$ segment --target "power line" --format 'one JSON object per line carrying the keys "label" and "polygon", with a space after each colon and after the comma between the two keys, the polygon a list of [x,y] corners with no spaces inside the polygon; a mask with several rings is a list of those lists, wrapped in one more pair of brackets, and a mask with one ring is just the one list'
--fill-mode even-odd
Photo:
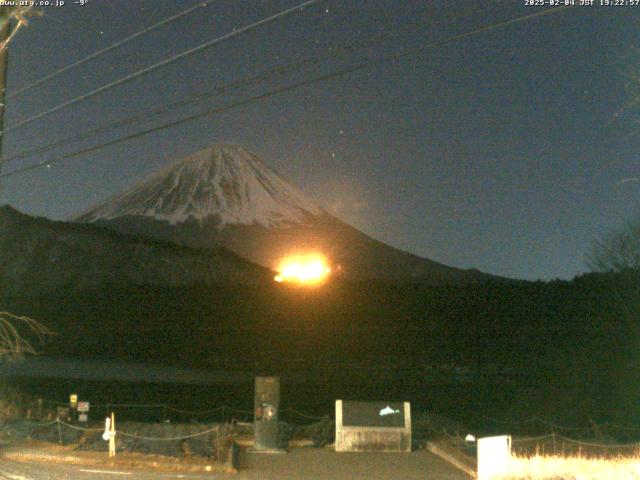
{"label": "power line", "polygon": [[[105,124],[92,129],[69,136],[52,143],[33,148],[3,159],[0,162],[7,163],[50,151],[56,148],[88,139],[111,129],[136,123],[142,120],[153,118],[172,111],[177,108],[196,103],[201,100],[215,96],[229,90],[247,86],[268,80],[275,75],[283,75],[297,70],[307,65],[317,63],[327,58],[331,58],[338,54],[362,50],[375,45],[406,31],[408,27],[423,24],[418,20],[414,19],[402,25],[402,27],[391,33],[387,29],[376,35],[372,35],[370,39],[361,43],[335,47],[331,47],[328,52],[308,57],[298,62],[294,62],[267,70],[256,75],[244,78],[218,87],[211,91],[195,93],[177,101]],[[450,19],[466,15],[469,10],[465,10],[453,16],[447,17]]]}
{"label": "power line", "polygon": [[11,99],[60,75],[72,69],[90,61],[110,51],[119,47],[128,42],[146,34],[154,30],[177,20],[200,8],[206,7],[207,5],[216,0],[204,0],[191,7],[148,27],[91,54],[79,60],[61,68],[23,87],[8,95],[6,99]]}
{"label": "power line", "polygon": [[308,0],[303,3],[270,16],[246,26],[242,27],[222,36],[168,58],[150,66],[133,73],[95,89],[26,119],[11,127],[4,131],[9,132],[14,130],[39,119],[109,90],[115,87],[126,83],[181,59],[228,40],[254,29],[271,23],[282,18],[303,10],[304,8],[325,0]]}
{"label": "power line", "polygon": [[276,75],[283,75],[298,70],[306,65],[318,63],[320,61],[342,53],[358,51],[375,45],[394,35],[385,32],[363,43],[331,48],[328,52],[308,57],[300,61],[287,64],[270,69],[249,77],[234,81],[218,87],[210,91],[196,93],[174,102],[102,125],[90,130],[69,136],[52,143],[40,146],[6,158],[0,161],[6,163],[26,158],[35,154],[45,153],[53,149],[90,138],[110,129],[137,123],[142,120],[153,118],[172,111],[176,108],[192,104],[236,88],[244,87],[268,80]]}
{"label": "power line", "polygon": [[410,55],[415,54],[424,50],[434,48],[482,33],[506,26],[564,10],[570,7],[562,6],[523,16],[483,27],[467,32],[449,37],[443,40],[428,43],[409,49],[402,49],[400,52],[323,75],[278,88],[246,99],[233,102],[228,105],[219,107],[186,117],[182,119],[154,127],[100,144],[63,155],[47,161],[25,167],[0,175],[0,179],[19,174],[39,168],[48,167],[52,164],[89,153],[150,134],[240,107],[284,93],[327,80],[341,77],[391,61],[398,60]]}

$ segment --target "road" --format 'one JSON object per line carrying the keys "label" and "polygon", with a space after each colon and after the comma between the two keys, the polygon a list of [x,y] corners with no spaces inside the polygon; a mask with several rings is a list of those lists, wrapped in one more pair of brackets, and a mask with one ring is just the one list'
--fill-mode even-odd
{"label": "road", "polygon": [[0,463],[0,480],[110,480],[127,478],[145,480],[182,478],[188,480],[232,480],[238,476],[223,474],[172,474],[153,471],[147,472],[129,470],[125,469],[117,470],[87,466],[33,463],[10,461],[2,459]]}
{"label": "road", "polygon": [[337,454],[329,449],[316,449],[307,448],[292,450],[289,454],[276,455],[241,453],[241,468],[238,474],[213,473],[183,474],[172,474],[153,471],[145,472],[139,470],[121,469],[116,470],[91,466],[85,466],[44,463],[23,463],[0,458],[0,480],[99,480],[125,478],[145,480],[180,478],[198,480],[337,480],[345,479],[354,480],[394,480],[400,478],[404,480],[468,480],[467,476],[427,451],[419,451],[408,454],[386,453]]}

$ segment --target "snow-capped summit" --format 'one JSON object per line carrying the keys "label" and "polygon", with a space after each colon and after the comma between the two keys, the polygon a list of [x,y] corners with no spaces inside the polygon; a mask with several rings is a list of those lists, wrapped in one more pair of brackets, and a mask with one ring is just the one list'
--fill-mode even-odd
{"label": "snow-capped summit", "polygon": [[255,263],[276,270],[285,258],[301,254],[322,254],[335,272],[348,279],[405,280],[424,279],[435,284],[457,283],[480,280],[487,277],[479,272],[459,270],[397,249],[378,241],[327,213],[249,152],[237,145],[219,144],[198,152],[162,170],[130,189],[107,200],[77,217],[76,222],[95,223],[122,233],[144,236],[197,248],[223,247]]}
{"label": "snow-capped summit", "polygon": [[215,217],[219,228],[229,225],[259,225],[269,228],[301,223],[311,216],[322,214],[322,210],[255,156],[240,146],[228,144],[217,144],[198,152],[158,172],[134,187],[109,199],[79,216],[76,221],[91,222],[127,216],[148,217],[174,225],[180,224],[192,218],[200,221]]}

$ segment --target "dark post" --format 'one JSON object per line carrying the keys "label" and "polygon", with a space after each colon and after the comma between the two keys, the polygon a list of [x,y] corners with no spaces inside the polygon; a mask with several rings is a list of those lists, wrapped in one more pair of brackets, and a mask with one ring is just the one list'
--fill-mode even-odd
{"label": "dark post", "polygon": [[[2,170],[2,149],[4,133],[4,122],[5,100],[7,70],[8,54],[8,49],[6,45],[0,50],[0,174]],[[0,9],[0,44],[9,38],[11,20],[10,22],[11,7],[3,6]]]}
{"label": "dark post", "polygon": [[255,444],[254,451],[268,453],[278,453],[283,451],[278,448],[278,422],[280,403],[280,383],[278,377],[255,377],[255,384],[254,416],[255,438]]}

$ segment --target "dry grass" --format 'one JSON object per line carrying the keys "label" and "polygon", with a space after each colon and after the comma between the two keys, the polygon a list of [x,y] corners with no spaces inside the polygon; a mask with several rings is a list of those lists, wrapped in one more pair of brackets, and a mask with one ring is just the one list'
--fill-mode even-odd
{"label": "dry grass", "polygon": [[510,474],[505,477],[500,477],[504,480],[605,480],[640,480],[640,456],[612,458],[588,458],[576,456],[565,457],[559,456],[545,456],[541,455],[525,456],[513,455],[510,462]]}

